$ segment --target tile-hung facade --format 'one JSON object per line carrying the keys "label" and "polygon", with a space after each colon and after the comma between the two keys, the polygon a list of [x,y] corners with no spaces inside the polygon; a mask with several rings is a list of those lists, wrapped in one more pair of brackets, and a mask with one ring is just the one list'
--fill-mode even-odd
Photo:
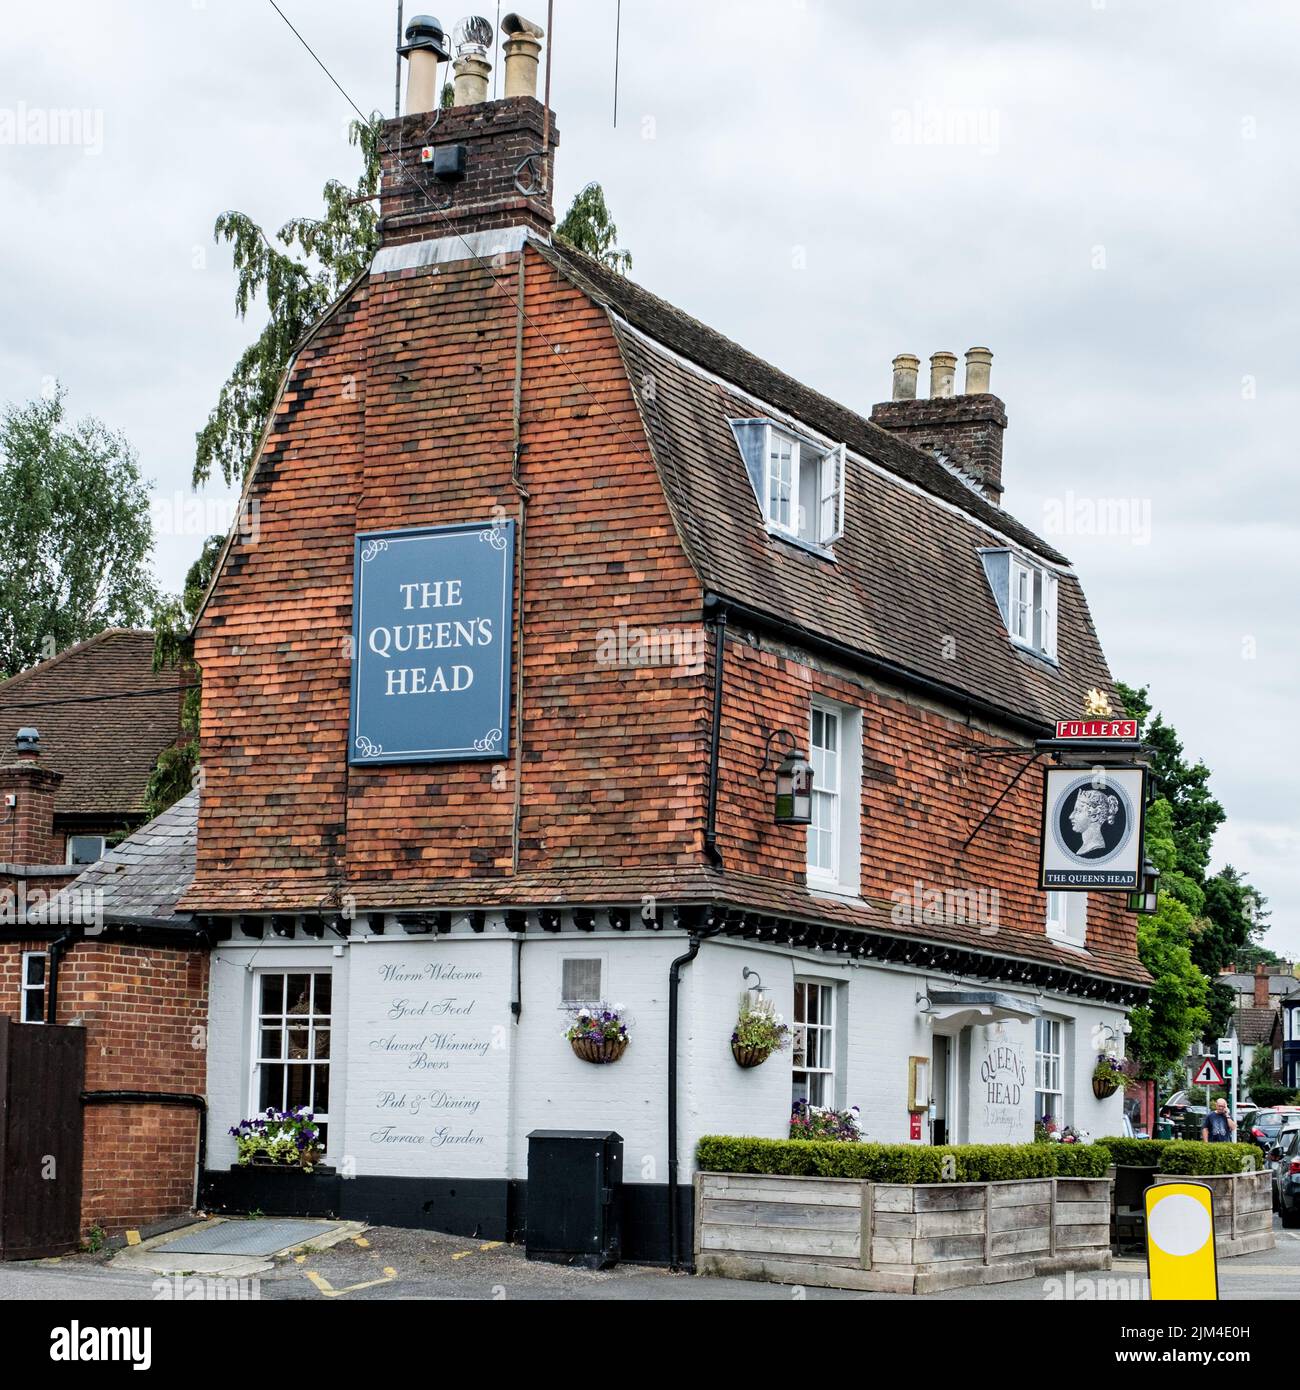
{"label": "tile-hung facade", "polygon": [[[1085,689],[1113,687],[1071,565],[998,506],[1002,407],[992,396],[923,402],[981,445],[945,458],[814,393],[642,289],[550,238],[549,158],[558,130],[536,99],[516,96],[388,123],[382,245],[374,262],[299,346],[247,487],[261,511],[259,543],[231,539],[196,632],[204,679],[203,790],[195,881],[181,905],[224,936],[211,956],[210,1170],[234,1161],[226,1127],[266,1104],[311,1103],[324,1119],[345,1213],[497,1237],[519,1229],[526,1201],[527,1135],[535,1129],[614,1129],[626,1139],[626,1254],[668,1256],[670,1191],[677,1191],[677,1250],[689,1252],[691,1155],[705,1132],[785,1136],[793,1098],[859,1109],[871,1140],[1029,1140],[1037,1114],[1099,1134],[1119,1127],[1121,1096],[1097,1102],[1089,1085],[1099,1035],[1113,1036],[1147,985],[1122,897],[1042,894],[1036,887],[1040,770],[1012,779],[1054,719],[1077,717]],[[484,618],[439,548],[408,569],[385,542],[428,527],[462,527],[511,545],[506,727],[489,727],[502,689],[459,617]],[[728,1046],[749,970],[796,1028],[796,1048],[743,1071]],[[568,1003],[618,1002],[632,1019],[630,1048],[614,1066],[579,1061],[562,1036]],[[470,713],[482,716],[485,744],[453,761],[385,761],[383,728],[408,746],[411,700],[425,701],[431,745]],[[817,771],[812,827],[773,823],[773,768],[795,742]],[[428,145],[464,148],[464,179],[438,182],[417,156]],[[372,713],[375,726],[353,724],[354,674]],[[353,633],[361,582],[368,618]]]}

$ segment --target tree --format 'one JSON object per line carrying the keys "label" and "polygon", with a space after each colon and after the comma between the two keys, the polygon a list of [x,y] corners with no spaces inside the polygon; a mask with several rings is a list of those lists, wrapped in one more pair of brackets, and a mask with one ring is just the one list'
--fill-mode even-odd
{"label": "tree", "polygon": [[64,391],[58,387],[52,395],[20,407],[8,406],[0,419],[0,635],[0,678],[9,676],[110,626],[142,626],[156,597],[148,567],[153,544],[148,485],[140,478],[136,454],[126,438],[90,416],[70,425],[64,422]]}
{"label": "tree", "polygon": [[625,274],[631,270],[633,260],[629,251],[617,248],[618,231],[609,211],[601,185],[591,181],[576,195],[564,218],[555,229],[555,235],[577,249],[588,254],[619,274]]}
{"label": "tree", "polygon": [[1155,980],[1148,1001],[1131,1012],[1131,1051],[1140,1061],[1143,1076],[1158,1079],[1181,1062],[1194,1040],[1206,1030],[1210,1016],[1207,1006],[1209,983],[1192,958],[1191,942],[1196,921],[1193,905],[1204,901],[1200,887],[1178,871],[1172,808],[1160,798],[1147,809],[1145,851],[1162,874],[1156,914],[1138,918],[1137,939],[1139,958]]}
{"label": "tree", "polygon": [[[1227,814],[1209,790],[1210,771],[1203,761],[1188,762],[1175,730],[1157,713],[1153,719],[1148,689],[1116,684],[1128,715],[1138,720],[1143,741],[1152,749],[1153,780],[1169,819],[1154,832],[1159,839],[1166,833],[1174,852],[1162,869],[1161,887],[1189,910],[1187,943],[1192,960],[1206,978],[1204,1037],[1227,1035],[1236,1003],[1232,989],[1218,980],[1220,972],[1238,962],[1242,952],[1264,932],[1267,917],[1266,900],[1231,864],[1208,876],[1214,834]],[[1147,820],[1148,854],[1152,838],[1152,807]]]}
{"label": "tree", "polygon": [[146,789],[146,807],[150,817],[155,817],[192,789],[198,764],[201,699],[200,674],[193,660],[192,632],[199,609],[214,574],[225,538],[217,534],[206,539],[199,556],[187,572],[182,593],[160,602],[153,616],[154,640],[153,671],[179,666],[187,669],[191,676],[190,688],[183,694],[181,712],[182,739],[159,755]]}
{"label": "tree", "polygon": [[375,114],[368,122],[355,120],[349,125],[349,142],[362,148],[363,168],[355,189],[331,179],[323,188],[324,214],[319,218],[295,217],[281,226],[273,241],[244,213],[229,210],[215,219],[214,240],[232,244],[237,281],[235,299],[237,313],[242,319],[259,295],[264,295],[268,314],[266,326],[238,360],[202,430],[198,432],[193,479],[195,487],[217,474],[229,485],[241,481],[249,469],[294,345],[355,277],[368,267],[378,243],[378,212],[370,201],[379,191],[382,118]]}

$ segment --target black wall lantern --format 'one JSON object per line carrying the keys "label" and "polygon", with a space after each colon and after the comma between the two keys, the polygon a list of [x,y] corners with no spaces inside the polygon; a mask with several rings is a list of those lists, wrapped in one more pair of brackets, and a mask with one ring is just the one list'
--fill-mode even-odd
{"label": "black wall lantern", "polygon": [[1144,857],[1141,886],[1139,890],[1129,894],[1129,909],[1141,915],[1154,915],[1158,909],[1158,882],[1160,875],[1158,870],[1149,859]]}
{"label": "black wall lantern", "polygon": [[776,768],[776,781],[774,811],[774,823],[781,825],[810,825],[812,820],[813,770],[798,746],[795,736],[788,731],[777,729],[768,734],[765,746],[765,756],[761,771],[767,771],[771,761],[771,747],[773,740],[779,737],[789,740],[790,750]]}

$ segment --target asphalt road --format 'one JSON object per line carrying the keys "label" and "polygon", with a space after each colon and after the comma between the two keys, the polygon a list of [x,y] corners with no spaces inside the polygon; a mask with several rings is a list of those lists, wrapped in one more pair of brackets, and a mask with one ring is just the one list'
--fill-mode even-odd
{"label": "asphalt road", "polygon": [[[255,1280],[218,1289],[198,1282],[111,1267],[103,1256],[75,1256],[56,1261],[0,1265],[0,1300],[74,1301],[85,1299],[145,1301],[162,1298],[249,1297],[264,1300],[510,1300],[879,1301],[900,1297],[676,1275],[660,1269],[630,1265],[598,1272],[526,1261],[521,1247],[382,1226],[332,1248],[285,1258]],[[1139,1259],[1119,1259],[1108,1274],[1068,1276],[1058,1280],[1036,1279],[928,1295],[927,1301],[1048,1301],[1144,1298],[1145,1265]],[[1300,1233],[1283,1230],[1275,1217],[1276,1249],[1220,1262],[1221,1300],[1300,1300]]]}

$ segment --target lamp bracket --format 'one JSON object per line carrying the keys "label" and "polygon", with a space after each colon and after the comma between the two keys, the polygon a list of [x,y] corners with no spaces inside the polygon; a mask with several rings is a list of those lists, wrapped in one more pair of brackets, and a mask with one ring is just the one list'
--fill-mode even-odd
{"label": "lamp bracket", "polygon": [[774,739],[781,737],[789,740],[789,751],[793,753],[797,751],[799,747],[797,737],[788,730],[777,728],[767,733],[764,746],[764,758],[759,772],[766,771],[771,763],[771,746]]}

